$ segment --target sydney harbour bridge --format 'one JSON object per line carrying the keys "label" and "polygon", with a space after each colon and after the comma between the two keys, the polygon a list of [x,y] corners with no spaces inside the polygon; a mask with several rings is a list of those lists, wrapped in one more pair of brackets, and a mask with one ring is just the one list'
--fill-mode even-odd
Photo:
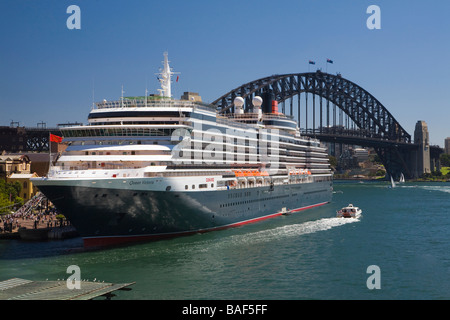
{"label": "sydney harbour bridge", "polygon": [[250,111],[252,107],[252,100],[254,96],[260,96],[267,101],[276,101],[281,104],[281,113],[296,119],[303,135],[314,137],[324,142],[336,143],[374,148],[382,161],[389,175],[398,178],[402,173],[409,178],[418,177],[430,171],[430,165],[437,162],[442,151],[439,147],[429,146],[428,130],[424,121],[418,121],[413,139],[383,104],[367,91],[353,82],[343,78],[340,74],[334,75],[318,71],[314,72],[276,75],[263,78],[244,84],[225,94],[213,102],[220,113],[234,112],[234,100],[237,96],[244,98],[244,110]]}
{"label": "sydney harbour bridge", "polygon": [[[252,99],[256,96],[262,97],[265,102],[277,101],[281,112],[287,116],[296,119],[303,135],[317,138],[323,142],[371,147],[377,152],[389,175],[397,179],[402,173],[408,178],[418,177],[430,171],[430,164],[437,163],[439,156],[443,151],[438,146],[429,146],[428,130],[424,121],[418,121],[413,138],[402,126],[383,104],[367,91],[353,82],[343,78],[340,74],[334,75],[318,71],[314,72],[276,75],[263,78],[241,85],[218,98],[212,104],[216,106],[218,113],[227,113],[234,112],[234,99],[241,96],[244,100],[244,113],[252,110]],[[59,128],[25,128],[22,133],[20,151],[44,152],[49,150],[49,133],[60,135]]]}

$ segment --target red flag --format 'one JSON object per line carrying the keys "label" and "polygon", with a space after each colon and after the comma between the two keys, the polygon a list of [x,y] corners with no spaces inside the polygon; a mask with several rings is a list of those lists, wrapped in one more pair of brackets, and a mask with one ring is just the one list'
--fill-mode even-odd
{"label": "red flag", "polygon": [[179,78],[179,76],[177,76],[176,82],[178,82]]}
{"label": "red flag", "polygon": [[50,133],[50,141],[52,142],[61,143],[63,139],[63,138],[56,135]]}

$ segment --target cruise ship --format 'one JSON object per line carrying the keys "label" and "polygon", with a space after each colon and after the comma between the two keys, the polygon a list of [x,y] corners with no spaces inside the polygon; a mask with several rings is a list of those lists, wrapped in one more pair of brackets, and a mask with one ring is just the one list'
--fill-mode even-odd
{"label": "cruise ship", "polygon": [[234,101],[235,110],[231,113],[221,113],[214,106],[203,103],[198,95],[185,93],[184,99],[176,100],[171,97],[171,77],[174,75],[165,52],[162,70],[159,77],[161,87],[159,94],[140,97],[122,97],[115,101],[103,101],[95,104],[88,116],[88,124],[60,128],[67,148],[53,159],[47,177],[32,179],[34,183],[74,226],[83,238],[85,247],[98,247],[199,233],[238,226],[323,205],[331,201],[332,189],[332,175],[326,151],[317,140],[301,136],[296,120],[277,111],[277,101],[265,101],[259,96],[254,97],[250,111],[243,110],[244,99],[237,97]]}

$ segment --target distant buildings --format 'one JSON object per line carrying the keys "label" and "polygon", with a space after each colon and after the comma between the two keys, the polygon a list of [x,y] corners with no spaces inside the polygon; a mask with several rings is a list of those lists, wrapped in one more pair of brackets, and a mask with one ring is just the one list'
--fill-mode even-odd
{"label": "distant buildings", "polygon": [[49,147],[53,156],[58,154],[65,150],[67,144],[63,143],[49,142],[50,133],[61,135],[59,128],[46,128],[45,123],[38,123],[37,128],[30,128],[20,127],[18,122],[11,122],[11,126],[0,126],[0,179],[9,182],[17,182],[21,185],[22,189],[19,196],[26,201],[35,195],[38,191],[33,185],[30,179],[34,177],[44,176],[48,173],[50,161]]}
{"label": "distant buildings", "polygon": [[353,154],[356,159],[356,162],[359,163],[367,161],[369,158],[369,153],[368,149],[360,148],[356,148],[353,150]]}
{"label": "distant buildings", "polygon": [[14,127],[0,126],[0,153],[2,150],[6,150],[10,152],[19,152],[23,151],[27,149],[27,138],[26,129],[22,127]]}
{"label": "distant buildings", "polygon": [[29,156],[22,154],[6,154],[4,151],[0,157],[0,179],[2,179],[9,183],[19,182],[22,188],[22,189],[19,195],[21,197],[26,201],[32,198],[38,191],[36,187],[32,183],[30,179],[33,177],[38,177],[37,173],[31,171],[31,161]]}
{"label": "distant buildings", "polygon": [[450,155],[450,137],[447,137],[445,140],[445,153],[448,155]]}
{"label": "distant buildings", "polygon": [[4,151],[0,157],[0,178],[4,179],[10,175],[14,173],[18,173],[29,174],[31,169],[31,162],[28,156],[24,155],[16,155],[6,154]]}
{"label": "distant buildings", "polygon": [[30,179],[39,176],[35,173],[30,174],[18,173],[14,173],[7,177],[7,182],[11,183],[18,182],[19,182],[22,187],[22,189],[19,195],[20,197],[24,199],[25,202],[30,199],[35,195],[38,193],[38,189],[33,184]]}

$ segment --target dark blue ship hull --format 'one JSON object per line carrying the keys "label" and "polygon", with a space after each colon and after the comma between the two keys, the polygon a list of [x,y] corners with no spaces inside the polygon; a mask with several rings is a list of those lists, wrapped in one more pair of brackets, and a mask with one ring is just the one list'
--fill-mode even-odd
{"label": "dark blue ship hull", "polygon": [[331,201],[332,185],[330,181],[312,183],[268,186],[243,189],[217,190],[192,192],[136,190],[124,189],[95,188],[83,186],[43,185],[38,187],[73,225],[84,239],[85,246],[103,246],[135,241],[172,237],[227,228],[258,221],[280,215],[283,208],[294,212],[325,204]]}

